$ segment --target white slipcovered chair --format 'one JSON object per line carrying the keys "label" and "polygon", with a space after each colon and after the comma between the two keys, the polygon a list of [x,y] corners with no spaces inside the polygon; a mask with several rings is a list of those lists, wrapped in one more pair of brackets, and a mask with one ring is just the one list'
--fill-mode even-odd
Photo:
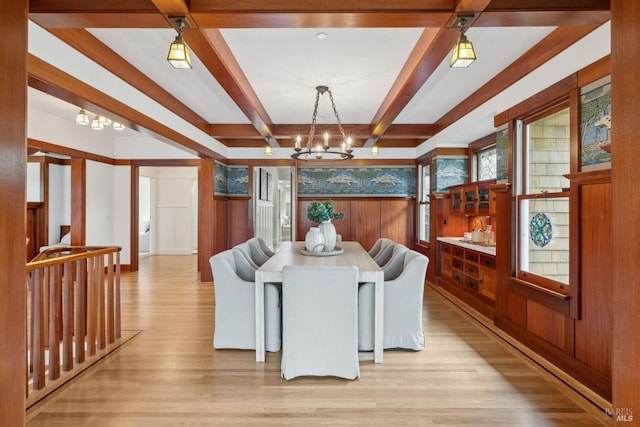
{"label": "white slipcovered chair", "polygon": [[388,262],[381,266],[384,273],[384,279],[385,281],[394,279],[400,275],[403,269],[404,265],[404,259],[408,249],[406,246],[399,244],[394,244],[391,254],[391,257]]}
{"label": "white slipcovered chair", "polygon": [[382,242],[384,238],[379,238],[374,244],[368,252],[369,254],[372,258],[376,256],[380,250],[382,245]]}
{"label": "white slipcovered chair", "polygon": [[282,377],[288,380],[295,377],[304,375],[319,376],[333,376],[351,379],[359,378],[358,341],[357,322],[358,268],[351,267],[285,266],[283,270],[283,326],[281,371]]}
{"label": "white slipcovered chair", "polygon": [[[237,262],[239,266],[238,268],[243,269],[248,266],[254,273],[261,266],[253,258],[251,252],[251,246],[246,242],[235,246],[232,249]],[[255,274],[252,274],[251,278],[247,278],[241,271],[241,277],[245,278],[245,280],[255,281]],[[243,261],[240,257],[244,257],[244,261]]]}
{"label": "white slipcovered chair", "polygon": [[271,258],[271,257],[264,253],[257,238],[253,238],[246,241],[247,246],[248,244],[249,252],[250,256],[253,262],[259,266],[263,266],[262,265]]}
{"label": "white slipcovered chair", "polygon": [[[427,257],[413,250],[408,250],[404,255],[403,267],[399,276],[391,280],[384,280],[384,310],[383,349],[400,348],[414,350],[422,350],[424,346],[424,335],[422,327],[422,315],[424,286],[426,271],[429,261]],[[358,297],[359,302],[358,315],[359,351],[369,351],[373,349],[374,339],[374,283],[365,283],[360,286]]]}
{"label": "white slipcovered chair", "polygon": [[384,265],[391,259],[394,247],[397,244],[390,239],[385,239],[381,244],[381,248],[377,255],[373,257],[374,261],[380,266]]}
{"label": "white slipcovered chair", "polygon": [[386,238],[379,238],[368,252],[371,257],[374,258],[378,255],[379,255],[381,250],[389,243],[393,243],[394,242],[390,239]]}
{"label": "white slipcovered chair", "polygon": [[[255,349],[255,279],[244,280],[240,277],[233,250],[226,250],[211,257],[210,262],[214,280],[215,302],[215,314],[213,346],[218,349],[228,348],[243,349]],[[276,352],[281,349],[281,326],[280,295],[276,286],[272,284],[265,284],[265,305],[264,309],[265,317],[265,347],[267,351]],[[249,269],[245,266],[244,274],[250,274]]]}
{"label": "white slipcovered chair", "polygon": [[259,237],[255,237],[249,240],[253,240],[257,241],[263,253],[269,258],[276,254],[275,253],[275,252],[271,250],[264,240]]}

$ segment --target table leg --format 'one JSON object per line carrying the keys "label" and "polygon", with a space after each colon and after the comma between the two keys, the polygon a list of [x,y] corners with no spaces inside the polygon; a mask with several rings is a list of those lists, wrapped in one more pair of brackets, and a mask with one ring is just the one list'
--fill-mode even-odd
{"label": "table leg", "polygon": [[265,362],[265,336],[264,313],[264,283],[263,276],[261,271],[256,271],[255,278],[255,332],[256,336],[255,340],[256,352],[256,362]]}
{"label": "table leg", "polygon": [[375,315],[374,324],[374,363],[383,363],[383,347],[384,303],[384,275],[382,271],[376,272],[375,285],[375,304],[374,311]]}

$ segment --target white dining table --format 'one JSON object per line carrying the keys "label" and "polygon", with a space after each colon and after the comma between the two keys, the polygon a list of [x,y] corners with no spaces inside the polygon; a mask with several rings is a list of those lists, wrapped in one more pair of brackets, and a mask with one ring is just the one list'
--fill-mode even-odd
{"label": "white dining table", "polygon": [[383,335],[384,275],[381,268],[358,242],[342,241],[337,245],[345,251],[341,255],[327,256],[316,256],[304,255],[300,252],[304,248],[305,242],[285,242],[281,248],[266,262],[256,271],[255,280],[256,362],[265,362],[264,290],[264,283],[283,283],[283,269],[285,265],[306,266],[357,266],[359,273],[358,282],[371,282],[375,283],[374,322],[374,363],[383,363]]}

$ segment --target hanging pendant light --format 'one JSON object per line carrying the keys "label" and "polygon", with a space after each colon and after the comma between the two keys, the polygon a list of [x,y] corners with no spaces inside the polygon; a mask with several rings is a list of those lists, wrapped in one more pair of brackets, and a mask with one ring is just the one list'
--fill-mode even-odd
{"label": "hanging pendant light", "polygon": [[[301,137],[297,136],[294,148],[294,152],[291,157],[297,160],[345,160],[353,158],[352,138],[346,136],[335,105],[331,91],[327,86],[316,86],[316,96],[310,129],[307,139],[307,143],[306,148],[301,147]],[[333,148],[330,146],[329,135],[325,131],[323,142],[317,144],[314,148],[316,121],[320,96],[326,93],[328,93],[330,102],[342,139],[341,148]]]}
{"label": "hanging pendant light", "polygon": [[89,117],[84,109],[80,109],[75,118],[75,123],[81,125],[89,125],[90,123]]}
{"label": "hanging pendant light", "polygon": [[172,66],[177,69],[191,69],[192,65],[189,51],[182,37],[182,30],[185,26],[185,18],[178,18],[174,20],[178,33],[174,41],[170,45],[167,59]]}
{"label": "hanging pendant light", "polygon": [[101,116],[97,115],[96,115],[91,123],[91,129],[98,130],[103,130],[103,126],[104,127],[101,121],[100,122]]}
{"label": "hanging pendant light", "polygon": [[456,19],[454,26],[460,26],[460,34],[459,39],[453,49],[450,64],[450,68],[465,68],[470,66],[476,59],[476,57],[473,45],[468,39],[465,34],[466,31],[465,26],[469,17],[461,16]]}

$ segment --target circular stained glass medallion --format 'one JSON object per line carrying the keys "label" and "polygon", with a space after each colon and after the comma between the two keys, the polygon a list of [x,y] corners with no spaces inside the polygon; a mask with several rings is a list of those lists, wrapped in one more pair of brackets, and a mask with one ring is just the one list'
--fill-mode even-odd
{"label": "circular stained glass medallion", "polygon": [[546,213],[537,213],[532,218],[529,225],[530,237],[534,244],[539,247],[544,247],[551,241],[552,237],[552,226],[551,221],[549,217]]}

